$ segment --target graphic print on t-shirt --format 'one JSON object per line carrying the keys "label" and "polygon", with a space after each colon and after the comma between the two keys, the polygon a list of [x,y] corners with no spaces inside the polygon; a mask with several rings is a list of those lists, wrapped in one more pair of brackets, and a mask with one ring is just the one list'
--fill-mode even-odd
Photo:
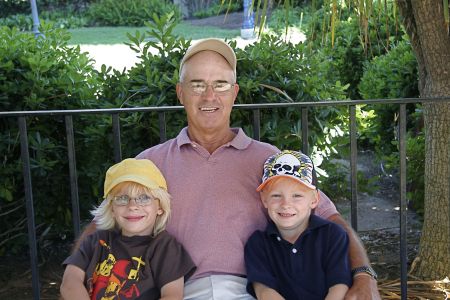
{"label": "graphic print on t-shirt", "polygon": [[104,240],[98,240],[101,246],[107,249],[108,255],[100,260],[95,269],[91,283],[88,285],[92,287],[89,292],[92,300],[133,299],[140,296],[140,292],[136,284],[139,280],[139,270],[145,266],[145,263],[142,259],[142,257],[131,257],[131,261],[123,259],[118,259],[111,253],[111,249]]}

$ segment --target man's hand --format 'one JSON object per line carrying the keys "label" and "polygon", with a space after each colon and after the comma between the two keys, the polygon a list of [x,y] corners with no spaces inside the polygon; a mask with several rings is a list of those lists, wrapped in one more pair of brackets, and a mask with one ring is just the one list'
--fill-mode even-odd
{"label": "man's hand", "polygon": [[344,300],[381,300],[381,298],[377,286],[377,281],[370,276],[363,274],[353,277],[353,284],[346,294]]}

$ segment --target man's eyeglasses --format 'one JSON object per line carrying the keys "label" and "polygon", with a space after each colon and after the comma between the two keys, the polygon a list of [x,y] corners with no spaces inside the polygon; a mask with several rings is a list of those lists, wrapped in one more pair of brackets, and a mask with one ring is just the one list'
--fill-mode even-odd
{"label": "man's eyeglasses", "polygon": [[134,199],[137,205],[143,206],[148,205],[154,200],[156,200],[156,198],[149,196],[145,194],[142,194],[138,196],[134,198],[133,198],[127,195],[114,196],[112,200],[115,205],[121,206],[125,206],[128,205],[131,200]]}
{"label": "man's eyeglasses", "polygon": [[207,82],[201,81],[193,81],[186,84],[189,89],[195,94],[200,95],[206,92],[208,86],[211,86],[213,91],[217,94],[224,94],[231,90],[231,88],[235,85],[224,81],[217,81],[210,84],[205,83]]}

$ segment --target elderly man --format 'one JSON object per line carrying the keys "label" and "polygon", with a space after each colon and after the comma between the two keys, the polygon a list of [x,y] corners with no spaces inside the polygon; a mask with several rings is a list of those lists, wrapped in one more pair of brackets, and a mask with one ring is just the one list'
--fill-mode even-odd
{"label": "elderly man", "polygon": [[[276,148],[268,144],[256,141],[246,136],[242,129],[230,128],[230,114],[239,90],[236,80],[236,56],[231,47],[219,39],[207,39],[190,46],[180,64],[180,80],[176,87],[177,97],[186,110],[188,125],[176,138],[146,150],[137,156],[153,160],[166,176],[172,198],[173,215],[167,229],[173,235],[186,247],[198,268],[192,279],[185,286],[185,299],[253,299],[245,291],[246,284],[243,253],[244,244],[251,233],[256,229],[264,229],[266,224],[266,216],[260,203],[256,188],[260,182],[263,165],[268,156],[276,152]],[[364,248],[356,234],[342,218],[327,196],[321,193],[320,204],[315,213],[343,226],[350,236],[350,259],[353,270],[353,285],[347,294],[346,299],[379,299],[376,282],[376,276],[371,267]]]}

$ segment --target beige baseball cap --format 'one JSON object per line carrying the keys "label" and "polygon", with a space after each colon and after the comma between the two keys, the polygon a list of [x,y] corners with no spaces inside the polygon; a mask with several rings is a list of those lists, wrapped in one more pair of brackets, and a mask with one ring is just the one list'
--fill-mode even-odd
{"label": "beige baseball cap", "polygon": [[220,39],[212,38],[201,40],[190,46],[187,50],[180,64],[180,75],[185,62],[189,60],[192,56],[199,52],[203,51],[207,51],[207,50],[216,52],[223,56],[227,61],[232,68],[236,75],[236,56],[234,51],[227,43]]}
{"label": "beige baseball cap", "polygon": [[161,172],[152,161],[145,159],[140,159],[128,158],[110,167],[106,173],[104,185],[104,199],[112,189],[120,183],[128,181],[137,183],[151,189],[162,188],[167,190],[167,186],[166,181]]}

